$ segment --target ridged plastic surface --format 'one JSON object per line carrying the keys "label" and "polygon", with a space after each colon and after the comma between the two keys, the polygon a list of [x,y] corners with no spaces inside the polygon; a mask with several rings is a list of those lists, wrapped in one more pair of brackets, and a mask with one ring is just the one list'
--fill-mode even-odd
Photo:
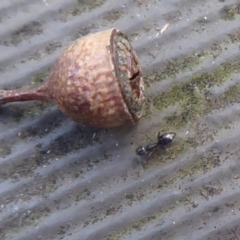
{"label": "ridged plastic surface", "polygon": [[[0,89],[14,89],[22,86],[41,83],[56,59],[64,49],[76,39],[87,34],[115,27],[127,34],[139,57],[145,78],[147,103],[144,116],[138,125],[107,130],[97,130],[89,127],[77,125],[69,120],[54,106],[40,102],[14,103],[5,105],[0,108],[0,239],[9,240],[31,240],[36,239],[53,240],[118,240],[122,239],[151,240],[231,240],[240,239],[240,104],[240,5],[238,0],[195,0],[141,0],[132,1],[92,0],[43,0],[1,0],[0,8]],[[135,151],[138,146],[154,142],[159,131],[175,131],[177,136],[173,143],[166,151],[159,149],[152,154],[145,164],[146,158],[137,157]]]}

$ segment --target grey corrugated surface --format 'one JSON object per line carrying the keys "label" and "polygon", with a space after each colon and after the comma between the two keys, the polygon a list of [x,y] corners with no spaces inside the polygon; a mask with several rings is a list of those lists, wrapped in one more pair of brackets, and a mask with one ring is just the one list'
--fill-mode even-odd
{"label": "grey corrugated surface", "polygon": [[[134,1],[88,0],[37,0],[2,0],[0,4],[0,88],[13,88],[41,82],[56,58],[73,40],[89,33],[114,27],[118,28],[128,35],[139,56],[146,80],[147,109],[146,115],[136,127],[105,130],[96,130],[83,126],[77,126],[66,118],[53,106],[36,102],[8,104],[0,108],[0,239],[16,239],[20,240],[45,239],[83,240],[88,239],[136,239],[143,240],[168,239],[185,240],[216,239],[227,240],[240,239],[240,186],[240,136],[239,132],[240,106],[240,88],[239,84],[240,58],[240,5],[238,0],[193,1],[189,0],[138,0]],[[135,154],[136,147],[150,142],[145,133],[153,139],[157,138],[155,133],[163,129],[177,132],[177,138],[167,152],[158,151],[152,155],[150,160],[144,168]],[[160,30],[167,23],[171,24],[162,35]]]}

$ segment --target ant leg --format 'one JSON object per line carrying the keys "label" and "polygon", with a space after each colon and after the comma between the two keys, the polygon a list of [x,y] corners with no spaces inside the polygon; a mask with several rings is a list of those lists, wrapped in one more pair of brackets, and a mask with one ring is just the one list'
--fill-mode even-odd
{"label": "ant leg", "polygon": [[158,133],[158,138],[162,137],[161,136],[161,132],[165,132],[165,130],[163,129],[159,132]]}
{"label": "ant leg", "polygon": [[153,142],[153,140],[145,133],[143,133],[147,138]]}
{"label": "ant leg", "polygon": [[152,153],[151,151],[148,155],[147,159],[146,160],[146,164],[148,162]]}
{"label": "ant leg", "polygon": [[157,146],[157,144],[150,144],[152,145],[148,145],[147,144],[146,149],[149,153],[146,161],[147,163],[148,161],[149,160],[151,155],[153,152],[153,151]]}
{"label": "ant leg", "polygon": [[163,146],[161,146],[162,149],[167,152],[167,149]]}

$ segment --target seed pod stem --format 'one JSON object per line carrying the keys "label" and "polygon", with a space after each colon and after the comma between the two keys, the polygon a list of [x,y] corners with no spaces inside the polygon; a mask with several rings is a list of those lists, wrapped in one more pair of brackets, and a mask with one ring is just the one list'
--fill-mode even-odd
{"label": "seed pod stem", "polygon": [[52,100],[50,96],[47,94],[45,85],[42,85],[38,87],[27,87],[14,90],[0,90],[0,102],[1,106],[3,104],[20,101],[28,101],[35,100],[46,101],[50,101]]}

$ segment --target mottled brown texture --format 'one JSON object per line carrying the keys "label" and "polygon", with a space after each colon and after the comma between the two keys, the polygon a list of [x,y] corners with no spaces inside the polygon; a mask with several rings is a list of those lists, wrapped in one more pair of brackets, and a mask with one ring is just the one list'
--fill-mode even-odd
{"label": "mottled brown texture", "polygon": [[42,100],[55,102],[62,111],[72,120],[79,123],[92,126],[99,128],[106,128],[119,126],[125,124],[138,122],[142,115],[142,106],[144,102],[144,85],[140,66],[136,54],[126,36],[118,30],[113,29],[108,30],[89,35],[76,41],[66,49],[56,61],[46,82],[38,88],[34,89],[24,89],[0,92],[0,103],[4,103],[16,101]]}

